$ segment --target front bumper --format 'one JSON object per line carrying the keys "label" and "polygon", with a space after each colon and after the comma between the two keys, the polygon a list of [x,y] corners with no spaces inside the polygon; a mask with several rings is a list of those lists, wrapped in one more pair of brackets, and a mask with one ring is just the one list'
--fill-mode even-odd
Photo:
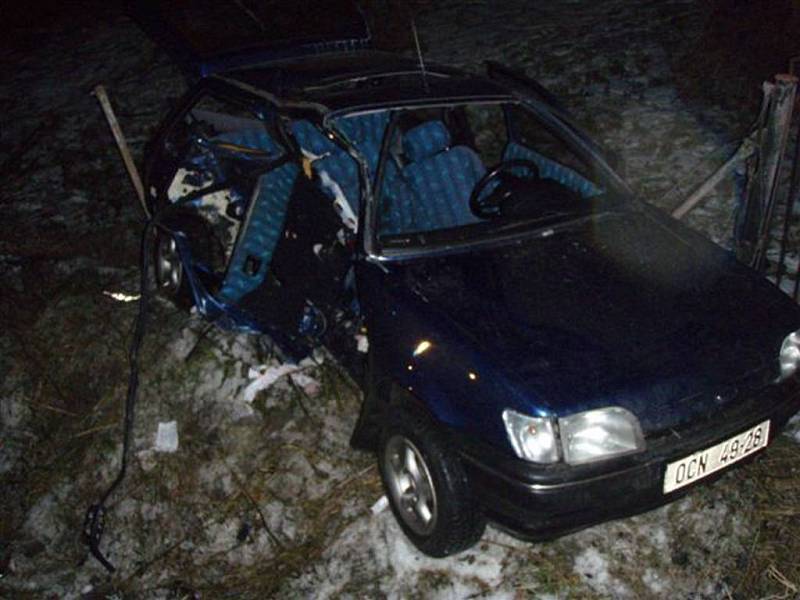
{"label": "front bumper", "polygon": [[[598,465],[571,467],[564,465],[544,466],[528,463],[474,440],[456,439],[475,496],[487,517],[499,527],[520,538],[536,541],[548,540],[608,520],[634,515],[668,503],[680,497],[702,482],[711,482],[725,473],[725,469],[688,486],[667,494],[663,493],[663,480],[667,464],[722,441],[767,419],[771,419],[770,444],[793,414],[800,410],[800,388],[794,382],[786,385],[768,387],[759,394],[758,402],[724,418],[710,419],[679,432],[648,439],[647,451],[634,457],[626,457]],[[736,464],[742,464],[761,453],[757,453]]]}

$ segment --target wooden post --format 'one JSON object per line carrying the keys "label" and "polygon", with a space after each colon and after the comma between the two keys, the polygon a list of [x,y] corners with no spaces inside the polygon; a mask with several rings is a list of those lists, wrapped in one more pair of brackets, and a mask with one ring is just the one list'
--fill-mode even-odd
{"label": "wooden post", "polygon": [[[780,245],[780,250],[776,276],[776,285],[780,287],[783,274],[786,270],[784,262],[787,254],[787,244],[790,232],[790,227],[794,211],[794,206],[799,197],[798,191],[800,190],[800,132],[796,137],[789,190],[785,197],[785,207],[784,220]],[[795,280],[800,276],[800,272],[795,273]],[[797,293],[795,290],[794,299],[797,300]]]}
{"label": "wooden post", "polygon": [[147,219],[151,216],[146,204],[143,186],[138,170],[134,162],[126,141],[112,107],[105,89],[103,85],[97,85],[93,92],[100,103],[119,150],[131,181],[142,209]]}
{"label": "wooden post", "polygon": [[768,110],[766,125],[761,146],[759,150],[759,162],[756,187],[760,211],[760,221],[756,246],[750,265],[760,271],[764,265],[772,220],[779,174],[788,138],[795,98],[798,78],[787,74],[775,75],[775,84],[764,82],[764,93],[773,97]]}
{"label": "wooden post", "polygon": [[683,203],[673,210],[671,214],[674,218],[679,219],[684,216],[699,204],[701,200],[721,182],[724,177],[730,173],[741,160],[744,160],[754,152],[755,146],[753,139],[753,134],[745,139],[734,154],[715,172],[704,182],[697,187]]}

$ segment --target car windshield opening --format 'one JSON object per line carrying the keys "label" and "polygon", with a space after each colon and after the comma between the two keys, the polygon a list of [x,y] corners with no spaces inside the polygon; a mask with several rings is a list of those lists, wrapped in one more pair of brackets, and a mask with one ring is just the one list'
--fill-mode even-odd
{"label": "car windshield opening", "polygon": [[382,248],[406,248],[458,243],[482,242],[494,236],[535,229],[617,211],[621,204],[614,194],[606,193],[610,186],[597,160],[572,140],[565,127],[559,132],[558,123],[544,120],[522,103],[477,103],[443,107],[406,109],[399,112],[383,146],[382,175],[377,193],[376,239]]}

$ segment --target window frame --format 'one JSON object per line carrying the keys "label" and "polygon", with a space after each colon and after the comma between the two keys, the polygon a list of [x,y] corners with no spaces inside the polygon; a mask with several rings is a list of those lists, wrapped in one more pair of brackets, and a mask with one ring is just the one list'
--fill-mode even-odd
{"label": "window frame", "polygon": [[498,245],[541,235],[541,228],[534,228],[520,233],[492,236],[488,238],[440,244],[429,247],[419,245],[400,248],[386,248],[381,242],[378,235],[378,222],[383,180],[389,145],[388,141],[397,125],[395,114],[422,108],[450,108],[472,104],[500,105],[504,108],[507,139],[507,144],[515,139],[507,107],[512,106],[521,106],[552,135],[563,143],[580,158],[596,169],[597,183],[602,183],[607,192],[627,202],[633,198],[632,190],[616,173],[591,139],[573,125],[560,118],[543,103],[530,98],[502,99],[463,98],[457,101],[437,102],[400,106],[390,109],[391,117],[384,134],[375,180],[375,186],[369,198],[364,198],[365,219],[359,231],[363,238],[364,250],[368,260],[379,263],[464,252],[480,247]]}

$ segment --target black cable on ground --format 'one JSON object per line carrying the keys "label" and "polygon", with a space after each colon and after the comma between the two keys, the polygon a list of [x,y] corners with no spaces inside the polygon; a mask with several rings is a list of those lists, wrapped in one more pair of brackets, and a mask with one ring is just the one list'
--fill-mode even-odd
{"label": "black cable on ground", "polygon": [[[148,275],[150,264],[150,237],[154,228],[158,227],[163,217],[196,200],[198,194],[189,194],[164,207],[146,223],[141,237],[140,258],[140,293],[137,318],[135,324],[134,333],[129,350],[129,377],[123,426],[123,439],[120,469],[116,477],[97,503],[91,505],[86,512],[83,529],[83,537],[92,555],[111,573],[115,572],[115,568],[99,549],[105,523],[106,502],[125,477],[133,427],[135,405],[138,393],[139,361],[139,351],[144,335],[149,304],[148,283]],[[268,169],[275,169],[290,160],[289,154],[269,162]],[[209,188],[204,188],[203,192],[208,194]]]}
{"label": "black cable on ground", "polygon": [[138,393],[139,363],[139,351],[144,336],[149,302],[148,293],[148,275],[150,260],[150,247],[149,239],[155,223],[155,218],[146,224],[141,237],[140,258],[140,294],[138,306],[138,313],[135,324],[133,337],[129,350],[129,376],[125,407],[121,461],[120,469],[117,476],[99,500],[88,508],[84,522],[83,535],[91,553],[109,572],[113,573],[116,569],[101,552],[100,543],[104,529],[106,509],[105,505],[108,499],[125,477],[133,427],[135,405]]}

